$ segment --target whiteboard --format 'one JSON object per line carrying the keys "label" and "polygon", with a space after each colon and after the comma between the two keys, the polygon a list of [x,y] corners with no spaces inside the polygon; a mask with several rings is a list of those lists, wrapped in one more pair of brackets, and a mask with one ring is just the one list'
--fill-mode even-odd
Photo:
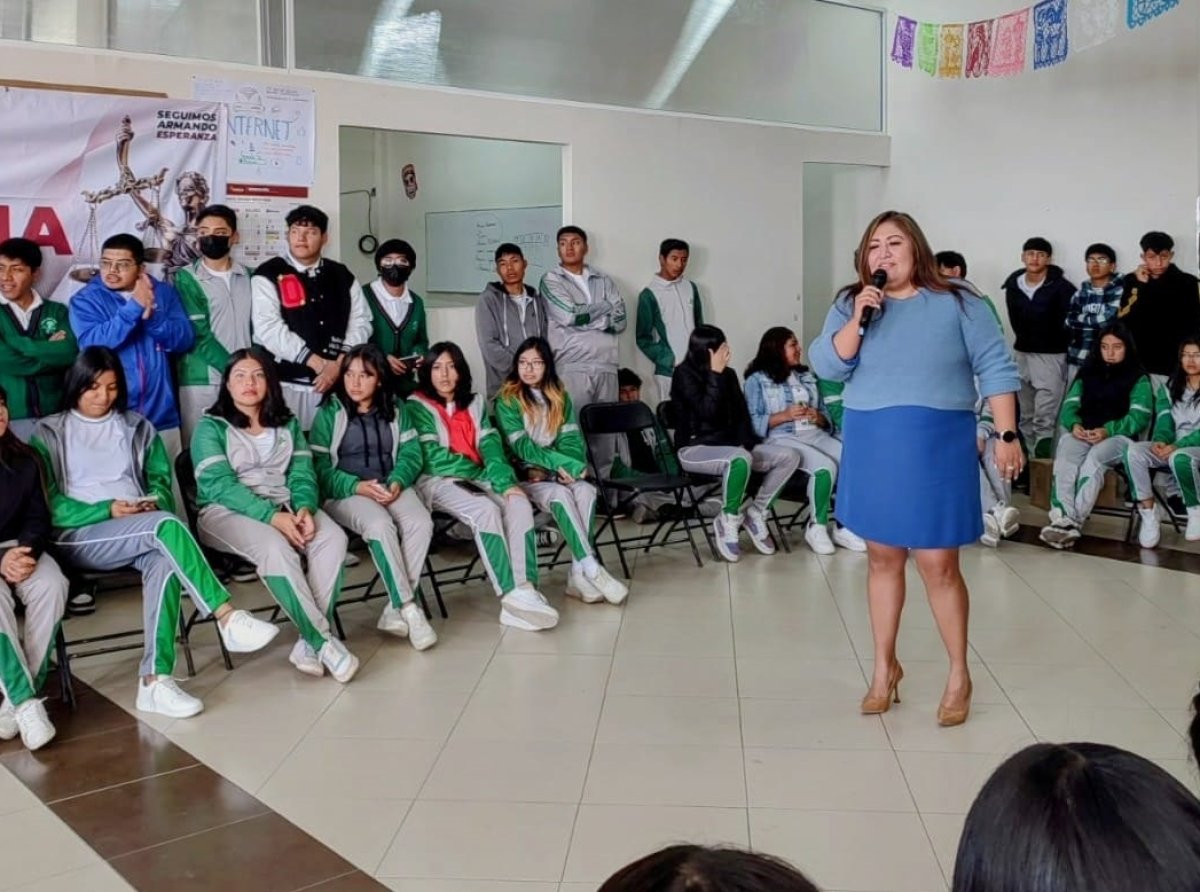
{"label": "whiteboard", "polygon": [[494,252],[501,243],[511,242],[520,246],[528,263],[526,282],[536,286],[542,275],[558,263],[555,237],[563,218],[561,205],[426,213],[426,290],[432,292],[480,293],[489,282],[496,280]]}

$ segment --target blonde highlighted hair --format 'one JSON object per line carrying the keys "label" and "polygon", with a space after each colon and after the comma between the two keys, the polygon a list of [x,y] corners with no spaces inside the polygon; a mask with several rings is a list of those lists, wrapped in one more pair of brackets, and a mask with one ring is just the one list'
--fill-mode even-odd
{"label": "blonde highlighted hair", "polygon": [[[498,394],[498,399],[516,399],[521,406],[524,415],[531,419],[542,414],[547,430],[557,435],[566,421],[566,391],[557,374],[552,351],[547,341],[540,337],[530,337],[521,343],[515,352],[511,369]],[[544,362],[543,375],[539,388],[545,401],[544,407],[535,400],[530,387],[520,380],[519,363],[522,355],[531,350],[536,351],[540,359]]]}

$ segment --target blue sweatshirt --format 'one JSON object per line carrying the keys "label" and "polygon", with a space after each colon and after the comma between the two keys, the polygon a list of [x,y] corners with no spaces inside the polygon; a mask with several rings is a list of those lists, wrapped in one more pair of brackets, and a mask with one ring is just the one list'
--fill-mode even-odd
{"label": "blue sweatshirt", "polygon": [[194,330],[174,287],[151,277],[157,307],[148,320],[142,320],[143,307],[124,294],[109,289],[98,275],[69,300],[69,320],[81,349],[93,346],[105,346],[115,351],[120,357],[127,381],[129,409],[148,418],[158,431],[179,428],[180,421],[167,354],[184,352],[193,345]]}
{"label": "blue sweatshirt", "polygon": [[821,378],[845,382],[844,405],[847,409],[866,411],[899,406],[916,406],[944,410],[974,411],[976,400],[1019,390],[1018,371],[993,312],[984,300],[965,292],[961,304],[952,294],[921,290],[909,300],[890,299],[868,328],[857,356],[846,362],[837,355],[832,338],[852,316],[852,302],[841,294],[830,309],[822,332],[809,348],[808,357],[812,368]]}

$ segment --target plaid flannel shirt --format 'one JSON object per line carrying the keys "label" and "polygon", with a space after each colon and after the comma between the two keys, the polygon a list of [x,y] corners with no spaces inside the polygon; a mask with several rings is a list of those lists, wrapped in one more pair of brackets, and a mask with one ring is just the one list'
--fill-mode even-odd
{"label": "plaid flannel shirt", "polygon": [[1067,352],[1067,362],[1073,365],[1082,365],[1092,348],[1098,332],[1116,319],[1123,293],[1123,280],[1119,274],[1114,273],[1108,285],[1103,288],[1096,287],[1088,280],[1083,281],[1071,299],[1065,324],[1070,336]]}

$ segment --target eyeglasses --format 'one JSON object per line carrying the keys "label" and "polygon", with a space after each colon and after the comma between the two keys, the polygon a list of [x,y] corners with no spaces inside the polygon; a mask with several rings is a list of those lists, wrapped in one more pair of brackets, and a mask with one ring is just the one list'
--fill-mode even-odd
{"label": "eyeglasses", "polygon": [[1086,262],[1089,264],[1093,264],[1112,263],[1113,261],[1106,256],[1100,255],[1094,255],[1086,258]]}
{"label": "eyeglasses", "polygon": [[121,272],[127,271],[135,268],[139,265],[135,261],[129,260],[112,260],[102,259],[99,265],[102,270],[107,270]]}
{"label": "eyeglasses", "polygon": [[544,368],[546,364],[544,361],[539,359],[540,360],[522,360],[518,361],[518,368],[525,370],[535,370]]}
{"label": "eyeglasses", "polygon": [[410,262],[406,259],[389,260],[385,259],[380,262],[380,269],[387,269],[397,267],[403,267],[407,268],[411,266]]}
{"label": "eyeglasses", "polygon": [[1200,353],[1196,352],[1185,352],[1181,354],[1181,359],[1188,360],[1194,360],[1192,361],[1200,360]]}

